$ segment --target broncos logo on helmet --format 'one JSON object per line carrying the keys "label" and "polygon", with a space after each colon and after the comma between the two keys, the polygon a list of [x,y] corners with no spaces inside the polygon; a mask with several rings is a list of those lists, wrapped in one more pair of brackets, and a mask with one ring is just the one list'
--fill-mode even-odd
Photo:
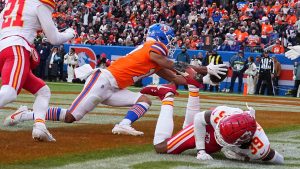
{"label": "broncos logo on helmet", "polygon": [[175,44],[174,46],[175,40],[175,36],[173,28],[165,24],[162,24],[158,23],[150,26],[148,32],[147,37],[154,39],[163,43],[168,48],[169,52],[169,57],[172,57],[175,51]]}

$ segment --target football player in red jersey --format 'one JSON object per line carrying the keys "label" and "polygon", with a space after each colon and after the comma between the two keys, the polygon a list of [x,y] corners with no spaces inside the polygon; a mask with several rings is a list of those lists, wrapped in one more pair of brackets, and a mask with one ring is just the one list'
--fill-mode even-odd
{"label": "football player in red jersey", "polygon": [[31,68],[38,65],[39,59],[33,45],[34,39],[38,30],[43,30],[49,42],[55,45],[63,43],[73,38],[75,34],[74,30],[70,28],[64,32],[60,33],[56,27],[52,19],[52,13],[55,8],[55,4],[54,0],[6,0],[5,6],[0,15],[0,67],[2,79],[2,86],[0,92],[0,108],[4,107],[7,104],[14,101],[22,88],[37,96],[33,105],[33,110],[35,114],[34,118],[35,122],[33,128],[32,135],[33,139],[43,141],[56,141],[48,131],[45,125],[45,117],[51,95],[49,87],[45,83],[45,82],[38,78],[31,72]]}
{"label": "football player in red jersey", "polygon": [[265,133],[260,125],[255,121],[255,110],[250,107],[248,111],[244,111],[238,108],[223,106],[219,106],[211,110],[200,112],[199,101],[199,94],[193,93],[190,92],[188,101],[186,118],[189,116],[188,121],[185,118],[183,129],[176,134],[172,136],[174,126],[173,119],[173,103],[176,92],[175,88],[169,85],[161,86],[152,86],[154,85],[145,87],[140,91],[142,93],[160,97],[162,101],[161,111],[160,112],[155,131],[153,144],[156,152],[159,153],[178,154],[188,149],[196,148],[198,152],[197,155],[197,159],[202,160],[212,160],[212,158],[209,154],[217,152],[221,150],[227,158],[244,161],[261,161],[276,164],[283,164],[284,160],[283,156],[270,147],[270,143]]}

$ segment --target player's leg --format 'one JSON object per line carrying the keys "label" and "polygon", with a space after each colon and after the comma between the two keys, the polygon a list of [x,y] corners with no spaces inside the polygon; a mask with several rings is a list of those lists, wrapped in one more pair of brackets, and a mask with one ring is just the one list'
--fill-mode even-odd
{"label": "player's leg", "polygon": [[189,89],[189,97],[188,99],[186,111],[185,118],[183,125],[183,129],[184,128],[188,125],[192,123],[193,123],[194,118],[195,114],[199,112],[200,110],[200,101],[199,92],[199,88],[196,87],[192,85],[188,85]]}
{"label": "player's leg", "polygon": [[9,103],[13,101],[17,98],[17,95],[20,91],[29,71],[29,51],[20,46],[11,46],[1,51],[0,56],[1,62],[1,66],[2,86],[0,92],[0,107],[2,107]]}
{"label": "player's leg", "polygon": [[112,131],[115,134],[122,134],[135,135],[135,136],[139,135],[143,135],[143,132],[137,131],[133,128],[131,126],[132,122],[133,123],[144,115],[147,111],[151,105],[151,100],[146,96],[136,92],[132,92],[128,90],[119,90],[111,95],[108,99],[101,103],[112,106],[132,106],[128,111],[124,119],[118,124],[116,124]]}
{"label": "player's leg", "polygon": [[46,128],[45,121],[46,112],[48,108],[51,95],[50,89],[45,83],[45,82],[37,77],[30,71],[26,80],[24,84],[23,88],[31,93],[36,96],[33,106],[34,117],[33,115],[34,120],[34,124],[32,134],[33,139],[41,141],[55,141],[55,140]]}
{"label": "player's leg", "polygon": [[75,121],[78,121],[83,118],[85,114],[93,110],[97,105],[105,100],[110,97],[113,93],[112,88],[109,81],[106,77],[102,76],[100,70],[97,70],[97,71],[90,75],[85,84],[85,86],[78,97],[74,100],[72,104],[68,110],[65,115],[65,122],[67,123],[71,123]]}

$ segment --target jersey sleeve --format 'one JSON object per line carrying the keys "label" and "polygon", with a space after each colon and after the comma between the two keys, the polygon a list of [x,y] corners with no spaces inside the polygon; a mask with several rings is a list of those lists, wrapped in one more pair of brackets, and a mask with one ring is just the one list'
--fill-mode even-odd
{"label": "jersey sleeve", "polygon": [[150,47],[150,51],[154,52],[160,55],[165,56],[167,57],[168,55],[168,51],[164,44],[157,42],[153,43]]}
{"label": "jersey sleeve", "polygon": [[257,124],[257,129],[254,135],[250,146],[249,147],[249,151],[252,151],[248,155],[251,161],[252,160],[261,160],[263,159],[269,154],[270,150],[270,143],[267,136],[266,135],[264,131],[258,123]]}

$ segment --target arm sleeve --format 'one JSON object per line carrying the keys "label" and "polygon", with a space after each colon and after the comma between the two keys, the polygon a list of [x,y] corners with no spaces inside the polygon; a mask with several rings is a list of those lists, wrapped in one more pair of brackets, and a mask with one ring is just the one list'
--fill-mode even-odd
{"label": "arm sleeve", "polygon": [[206,124],[207,124],[205,120],[205,111],[204,111],[196,114],[194,120],[194,132],[196,145],[196,149],[199,150],[205,150],[205,144],[206,128]]}
{"label": "arm sleeve", "polygon": [[73,38],[75,36],[71,33],[63,32],[62,33],[58,32],[58,30],[55,25],[52,19],[52,13],[49,7],[48,7],[44,5],[39,5],[37,8],[37,12],[38,18],[40,22],[42,28],[49,42],[54,45],[58,45],[63,43]]}

